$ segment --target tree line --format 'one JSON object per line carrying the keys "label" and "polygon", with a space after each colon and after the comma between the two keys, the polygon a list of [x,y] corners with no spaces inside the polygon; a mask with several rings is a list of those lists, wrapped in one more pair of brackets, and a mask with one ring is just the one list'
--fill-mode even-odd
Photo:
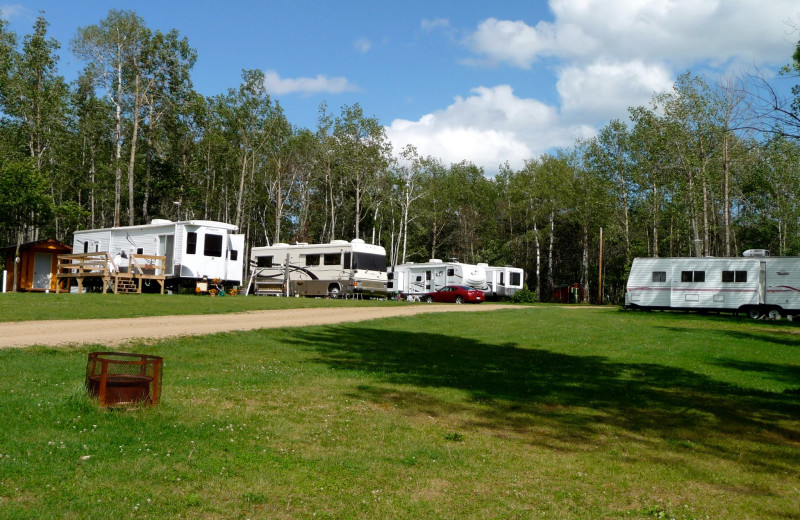
{"label": "tree line", "polygon": [[[493,178],[468,160],[448,165],[409,146],[396,158],[381,123],[355,103],[335,110],[320,104],[316,129],[293,126],[265,87],[263,71],[244,69],[239,85],[208,98],[195,92],[190,76],[197,54],[180,32],[151,30],[135,12],[113,10],[96,25],[78,28],[68,48],[85,66],[77,79],[69,83],[57,72],[60,43],[47,35],[48,23],[42,14],[22,40],[0,19],[0,241],[10,246],[49,237],[70,243],[74,230],[146,223],[154,218],[218,220],[233,223],[245,234],[248,247],[279,242],[317,242],[358,238],[385,246],[390,264],[438,258],[524,267],[528,286],[545,302],[559,284],[580,283],[591,300],[598,300],[602,273],[604,300],[620,301],[630,263],[635,256],[735,256],[749,248],[766,248],[781,256],[800,253],[800,141],[800,86],[784,101],[765,79],[711,85],[702,75],[682,74],[670,92],[654,94],[649,106],[630,107],[628,121],[612,120],[591,139],[578,141],[571,147],[528,159],[520,170],[504,164]],[[800,70],[800,46],[783,73],[795,77]]]}

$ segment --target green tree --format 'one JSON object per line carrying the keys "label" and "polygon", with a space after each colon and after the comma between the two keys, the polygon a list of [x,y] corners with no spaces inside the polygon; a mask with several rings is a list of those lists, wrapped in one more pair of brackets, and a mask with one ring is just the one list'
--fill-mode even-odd
{"label": "green tree", "polygon": [[[16,245],[15,258],[19,258],[19,251],[25,236],[45,222],[51,217],[52,201],[48,193],[48,185],[46,180],[36,169],[31,159],[19,161],[6,161],[0,164],[0,224],[5,228],[6,236],[14,236]],[[13,276],[13,290],[16,291],[18,284],[18,262],[15,260]]]}

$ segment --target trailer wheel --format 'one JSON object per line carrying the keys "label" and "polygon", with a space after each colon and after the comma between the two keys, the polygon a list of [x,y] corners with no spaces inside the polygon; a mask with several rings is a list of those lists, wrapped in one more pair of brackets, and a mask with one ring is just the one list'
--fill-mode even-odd
{"label": "trailer wheel", "polygon": [[429,303],[433,303],[433,297],[429,295],[429,296],[426,297],[426,302]]}
{"label": "trailer wheel", "polygon": [[340,291],[339,286],[334,284],[333,284],[329,286],[328,291],[330,297],[333,298],[338,298]]}
{"label": "trailer wheel", "polygon": [[778,320],[781,318],[781,314],[779,309],[775,308],[771,309],[770,309],[767,315],[770,320]]}
{"label": "trailer wheel", "polygon": [[762,316],[762,312],[758,307],[754,306],[747,308],[747,313],[750,318],[753,319],[758,319]]}

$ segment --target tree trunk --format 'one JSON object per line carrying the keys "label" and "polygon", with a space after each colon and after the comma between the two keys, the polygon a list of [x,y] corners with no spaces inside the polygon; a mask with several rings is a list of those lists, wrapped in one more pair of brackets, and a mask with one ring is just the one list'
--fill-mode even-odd
{"label": "tree trunk", "polygon": [[547,279],[548,283],[548,290],[551,292],[554,286],[553,269],[553,260],[554,238],[554,211],[551,211],[549,215],[549,239],[548,262],[548,275]]}
{"label": "tree trunk", "polygon": [[128,207],[129,211],[128,220],[130,226],[135,225],[134,190],[134,178],[136,151],[138,136],[140,95],[139,88],[139,78],[137,74],[135,81],[134,105],[133,110],[133,126],[131,138],[131,147],[129,164],[128,169]]}

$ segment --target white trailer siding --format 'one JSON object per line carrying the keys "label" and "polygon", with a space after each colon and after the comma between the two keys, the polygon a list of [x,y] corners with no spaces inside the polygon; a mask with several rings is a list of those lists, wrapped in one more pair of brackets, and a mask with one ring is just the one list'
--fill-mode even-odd
{"label": "white trailer siding", "polygon": [[625,296],[625,306],[653,309],[709,310],[746,312],[752,315],[768,314],[793,314],[800,311],[800,258],[790,257],[744,257],[734,258],[636,258],[632,265]]}
{"label": "white trailer siding", "polygon": [[770,257],[765,264],[766,289],[765,294],[765,304],[779,306],[783,309],[800,310],[800,258],[792,257]]}

